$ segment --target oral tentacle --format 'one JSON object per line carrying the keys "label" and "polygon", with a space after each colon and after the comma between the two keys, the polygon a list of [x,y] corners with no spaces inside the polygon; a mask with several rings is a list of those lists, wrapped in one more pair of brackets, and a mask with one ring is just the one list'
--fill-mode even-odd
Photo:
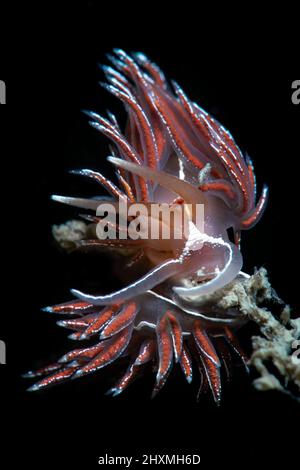
{"label": "oral tentacle", "polygon": [[206,198],[197,187],[194,187],[190,184],[185,182],[174,176],[164,172],[152,170],[147,167],[136,165],[130,162],[126,162],[123,160],[113,157],[108,157],[107,160],[119,167],[141,176],[148,180],[152,180],[158,183],[162,186],[180,196],[188,203],[206,203]]}
{"label": "oral tentacle", "polygon": [[215,244],[225,248],[228,252],[228,258],[222,270],[212,279],[198,286],[189,288],[177,286],[172,288],[177,295],[183,297],[193,298],[197,297],[210,294],[215,291],[222,288],[236,278],[239,273],[241,269],[243,264],[243,260],[241,254],[239,250],[236,246],[231,243],[227,243],[219,240],[214,241]]}
{"label": "oral tentacle", "polygon": [[95,296],[83,293],[74,289],[70,290],[72,294],[82,300],[90,303],[94,305],[102,305],[113,304],[117,302],[123,302],[132,298],[137,297],[147,291],[174,275],[175,275],[182,263],[181,259],[169,259],[160,265],[154,268],[145,275],[135,282],[124,288],[114,293],[102,296]]}

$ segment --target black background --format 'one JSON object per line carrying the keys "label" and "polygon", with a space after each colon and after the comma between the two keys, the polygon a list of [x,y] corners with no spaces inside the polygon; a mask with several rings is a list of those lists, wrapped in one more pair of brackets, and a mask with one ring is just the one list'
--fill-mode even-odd
{"label": "black background", "polygon": [[[240,466],[248,462],[257,467],[263,462],[277,462],[280,458],[287,465],[297,463],[295,446],[299,436],[299,405],[279,393],[257,393],[239,367],[232,385],[225,391],[223,405],[218,410],[207,398],[196,403],[197,384],[187,386],[180,373],[174,372],[160,395],[151,402],[150,397],[154,376],[147,375],[117,399],[103,395],[111,383],[111,376],[120,374],[118,367],[36,394],[25,393],[28,383],[20,377],[24,371],[50,362],[75,345],[66,338],[66,331],[57,327],[53,316],[39,311],[41,307],[68,300],[70,287],[86,289],[99,285],[106,293],[117,287],[107,258],[64,254],[53,243],[50,226],[74,216],[75,212],[51,202],[48,197],[53,193],[76,195],[94,195],[99,188],[66,173],[72,168],[99,169],[110,177],[112,171],[104,159],[108,154],[107,141],[88,126],[81,109],[92,109],[104,114],[107,108],[115,112],[123,123],[125,117],[121,105],[98,86],[98,81],[104,78],[97,64],[107,62],[105,54],[117,46],[129,51],[141,50],[159,64],[169,78],[174,78],[192,98],[229,128],[242,149],[250,154],[255,166],[259,189],[264,181],[270,186],[270,200],[263,221],[243,237],[244,270],[251,273],[255,267],[264,266],[268,269],[272,283],[282,298],[299,312],[298,240],[299,134],[300,107],[291,103],[291,82],[297,78],[294,61],[284,58],[286,52],[268,37],[256,47],[252,41],[254,30],[247,46],[237,47],[242,34],[238,31],[229,46],[223,43],[227,27],[212,41],[217,33],[215,23],[208,32],[199,28],[191,10],[184,11],[190,23],[177,10],[173,19],[163,20],[157,10],[148,23],[145,11],[136,10],[137,16],[125,19],[122,11],[88,2],[64,11],[57,7],[19,11],[12,16],[12,27],[2,33],[1,79],[7,82],[7,105],[1,108],[2,176],[2,252],[4,277],[1,337],[7,344],[7,366],[1,366],[1,389],[9,391],[2,401],[2,446],[6,442],[12,445],[8,455],[10,462],[42,467],[48,462],[59,467],[81,464],[82,468],[93,468],[102,454],[139,456],[143,453],[200,453],[204,469],[220,463],[224,466]],[[247,330],[241,333],[246,350],[249,345]]]}

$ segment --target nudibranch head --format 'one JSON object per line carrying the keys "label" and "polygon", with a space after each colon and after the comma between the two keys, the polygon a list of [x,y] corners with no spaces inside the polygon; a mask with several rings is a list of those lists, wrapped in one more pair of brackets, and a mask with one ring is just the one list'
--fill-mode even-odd
{"label": "nudibranch head", "polygon": [[[121,50],[115,50],[115,55],[110,57],[113,67],[103,67],[108,83],[103,86],[124,104],[128,117],[124,135],[115,117],[110,112],[107,120],[94,112],[88,112],[91,125],[111,140],[109,161],[115,166],[118,185],[108,180],[100,173],[89,170],[79,170],[74,173],[91,178],[107,189],[111,197],[101,201],[103,212],[99,211],[100,200],[53,196],[54,200],[96,212],[83,217],[88,221],[83,236],[76,243],[76,248],[107,249],[123,255],[124,267],[122,278],[123,286],[119,291],[103,295],[91,295],[71,290],[77,300],[47,308],[48,311],[72,316],[58,323],[74,331],[71,338],[80,340],[98,336],[97,344],[68,352],[58,362],[36,372],[30,372],[30,376],[48,375],[30,389],[37,390],[57,382],[91,373],[109,364],[122,355],[131,358],[126,373],[111,391],[115,395],[123,391],[149,362],[155,362],[157,369],[154,395],[160,390],[166,381],[174,360],[179,363],[188,381],[192,381],[192,355],[200,364],[203,371],[202,386],[209,385],[217,403],[220,399],[221,385],[220,370],[226,354],[218,355],[217,350],[226,348],[226,341],[244,359],[232,331],[246,320],[238,310],[223,311],[216,307],[216,299],[233,283],[243,279],[240,245],[241,232],[254,226],[262,215],[267,199],[267,187],[263,188],[260,198],[256,202],[256,186],[253,165],[248,156],[244,157],[229,132],[211,116],[190,99],[175,82],[169,85],[160,69],[141,53],[130,55]],[[131,224],[139,225],[139,236],[128,238],[128,229]],[[98,228],[103,226],[103,221],[115,236],[99,236]],[[172,216],[162,218],[162,208],[168,208]],[[125,225],[122,219],[124,206],[128,217]],[[232,241],[227,234],[230,229],[235,236]],[[153,226],[158,230],[159,236],[153,236]]]}

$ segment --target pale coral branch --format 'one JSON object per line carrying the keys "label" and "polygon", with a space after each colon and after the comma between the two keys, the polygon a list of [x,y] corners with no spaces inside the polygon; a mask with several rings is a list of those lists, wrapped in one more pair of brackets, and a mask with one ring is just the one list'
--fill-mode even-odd
{"label": "pale coral branch", "polygon": [[[299,399],[300,395],[300,361],[295,354],[294,345],[297,344],[300,338],[300,317],[295,319],[291,319],[289,306],[284,306],[280,318],[276,319],[272,312],[266,308],[259,307],[265,301],[279,301],[278,297],[272,288],[268,279],[266,270],[262,268],[249,278],[237,283],[233,284],[231,289],[223,298],[220,302],[220,307],[225,308],[237,308],[251,320],[259,326],[262,336],[256,336],[252,337],[253,352],[249,362],[257,371],[260,375],[253,384],[257,390],[278,390],[288,393],[291,386],[299,390],[299,397],[294,397]],[[278,373],[278,376],[269,370],[268,364],[272,364]]]}

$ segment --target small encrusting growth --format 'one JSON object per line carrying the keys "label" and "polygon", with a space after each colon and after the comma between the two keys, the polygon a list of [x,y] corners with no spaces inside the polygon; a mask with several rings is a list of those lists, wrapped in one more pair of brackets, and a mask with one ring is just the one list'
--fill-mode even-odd
{"label": "small encrusting growth", "polygon": [[[296,356],[294,347],[300,339],[300,317],[292,320],[289,306],[285,305],[279,298],[271,286],[265,269],[261,268],[253,275],[247,279],[237,283],[233,283],[231,288],[219,303],[221,308],[237,308],[252,321],[259,326],[262,336],[252,336],[253,351],[249,363],[256,369],[260,376],[254,380],[253,384],[258,391],[278,390],[289,394],[300,400],[300,359]],[[278,319],[274,315],[268,308],[261,306],[271,302],[283,304],[282,312]],[[294,395],[298,390],[298,396]]]}
{"label": "small encrusting growth", "polygon": [[82,240],[87,238],[87,230],[88,226],[82,221],[76,220],[70,220],[63,224],[57,225],[53,225],[52,229],[52,233],[55,240],[63,250],[64,249],[67,251],[72,251],[77,247],[77,243]]}

